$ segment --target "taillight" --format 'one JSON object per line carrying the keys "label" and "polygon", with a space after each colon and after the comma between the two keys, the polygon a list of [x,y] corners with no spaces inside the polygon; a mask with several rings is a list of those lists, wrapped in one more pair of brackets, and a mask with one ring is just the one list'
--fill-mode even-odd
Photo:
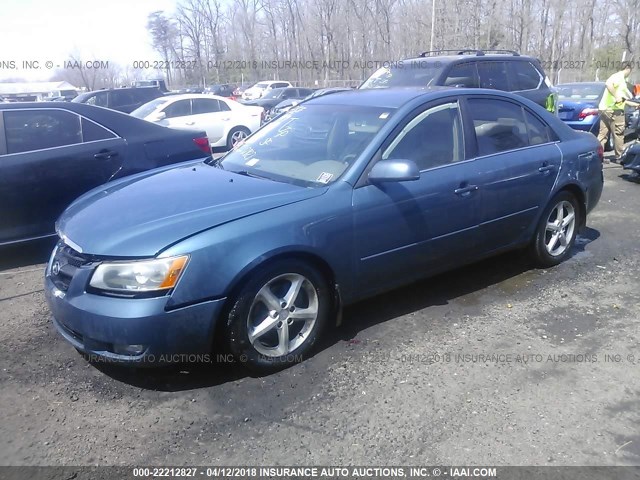
{"label": "taillight", "polygon": [[597,154],[601,162],[605,161],[604,160],[604,149],[600,144],[597,149]]}
{"label": "taillight", "polygon": [[193,139],[194,143],[205,153],[207,154],[211,154],[211,149],[210,144],[208,139],[205,135],[204,137],[200,137],[196,138]]}
{"label": "taillight", "polygon": [[595,108],[584,108],[579,114],[577,119],[582,120],[589,116],[597,115],[599,112],[599,110]]}

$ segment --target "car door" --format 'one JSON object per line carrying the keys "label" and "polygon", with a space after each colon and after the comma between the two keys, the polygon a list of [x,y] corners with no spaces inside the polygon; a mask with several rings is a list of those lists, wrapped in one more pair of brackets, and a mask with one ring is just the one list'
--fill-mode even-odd
{"label": "car door", "polygon": [[0,243],[54,234],[54,222],[66,207],[76,198],[90,189],[106,182],[119,171],[125,151],[125,142],[112,132],[97,124],[74,113],[60,109],[33,109],[2,111],[2,129],[4,133],[0,147]]}
{"label": "car door", "polygon": [[353,190],[354,221],[354,248],[357,253],[357,273],[358,289],[368,294],[397,285],[442,269],[474,255],[479,200],[473,162],[466,161],[463,125],[458,101],[449,100],[412,113],[408,118],[385,143],[374,160],[407,159],[414,161],[421,171],[420,180],[394,183],[371,184],[366,181]]}
{"label": "car door", "polygon": [[519,103],[502,98],[470,97],[467,101],[470,119],[473,123],[473,130],[476,140],[477,155],[476,162],[479,173],[479,186],[482,202],[480,232],[481,252],[488,253],[524,240],[523,235],[537,218],[540,210],[545,207],[559,171],[561,158],[560,151],[555,143],[555,135],[549,126],[539,117]]}
{"label": "car door", "polygon": [[190,121],[188,125],[189,127],[201,130],[205,130],[209,139],[212,144],[217,143],[223,137],[231,119],[230,112],[222,111],[220,106],[221,102],[217,99],[205,99],[199,98],[197,99],[192,99],[192,113]]}

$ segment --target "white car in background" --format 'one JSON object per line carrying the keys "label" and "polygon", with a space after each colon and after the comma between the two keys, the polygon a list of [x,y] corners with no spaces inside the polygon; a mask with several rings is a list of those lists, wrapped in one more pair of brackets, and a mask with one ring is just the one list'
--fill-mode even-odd
{"label": "white car in background", "polygon": [[292,83],[285,81],[262,81],[257,83],[243,92],[241,98],[243,100],[253,100],[258,99],[265,95],[269,91],[276,88],[280,88],[293,87]]}
{"label": "white car in background", "polygon": [[206,131],[211,147],[223,147],[230,149],[243,140],[260,127],[264,108],[255,106],[246,106],[227,98],[205,94],[183,94],[166,96],[155,99],[130,112],[132,116],[172,128]]}

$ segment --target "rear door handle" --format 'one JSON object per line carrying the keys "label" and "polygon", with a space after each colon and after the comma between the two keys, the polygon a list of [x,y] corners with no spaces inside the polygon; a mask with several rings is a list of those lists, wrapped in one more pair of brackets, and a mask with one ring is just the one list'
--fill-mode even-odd
{"label": "rear door handle", "polygon": [[539,166],[538,171],[541,173],[548,173],[554,170],[555,168],[555,166],[551,165],[544,165],[540,167]]}
{"label": "rear door handle", "polygon": [[96,153],[94,156],[94,158],[102,160],[103,159],[107,160],[118,155],[118,152],[114,151],[103,151]]}
{"label": "rear door handle", "polygon": [[454,193],[461,196],[467,196],[469,195],[473,192],[478,190],[480,188],[476,185],[469,185],[467,186],[458,188],[454,190]]}
{"label": "rear door handle", "polygon": [[195,122],[193,121],[189,122],[186,122],[186,125],[193,126],[191,125],[195,125]]}

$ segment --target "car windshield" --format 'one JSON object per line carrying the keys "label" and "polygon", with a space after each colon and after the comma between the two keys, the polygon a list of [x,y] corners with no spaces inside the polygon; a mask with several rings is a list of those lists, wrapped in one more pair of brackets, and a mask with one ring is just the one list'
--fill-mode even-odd
{"label": "car windshield", "polygon": [[253,88],[257,88],[262,89],[267,88],[269,84],[265,82],[261,82],[254,85]]}
{"label": "car windshield", "polygon": [[423,60],[421,61],[401,63],[392,67],[382,67],[372,74],[359,88],[362,89],[379,88],[402,87],[425,87],[431,85],[435,78],[443,70],[443,63],[435,61]]}
{"label": "car windshield", "polygon": [[132,111],[130,115],[139,118],[144,118],[148,116],[152,113],[159,107],[168,101],[166,98],[158,98],[147,103]]}
{"label": "car windshield", "polygon": [[603,85],[575,84],[568,84],[566,85],[560,85],[556,86],[559,99],[564,100],[582,101],[597,100],[602,96],[605,86]]}
{"label": "car windshield", "polygon": [[393,113],[395,109],[364,106],[340,105],[312,105],[296,106],[282,116],[260,129],[242,145],[228,153],[220,163],[221,167],[227,170],[308,187],[323,186],[335,181],[350,167]]}

